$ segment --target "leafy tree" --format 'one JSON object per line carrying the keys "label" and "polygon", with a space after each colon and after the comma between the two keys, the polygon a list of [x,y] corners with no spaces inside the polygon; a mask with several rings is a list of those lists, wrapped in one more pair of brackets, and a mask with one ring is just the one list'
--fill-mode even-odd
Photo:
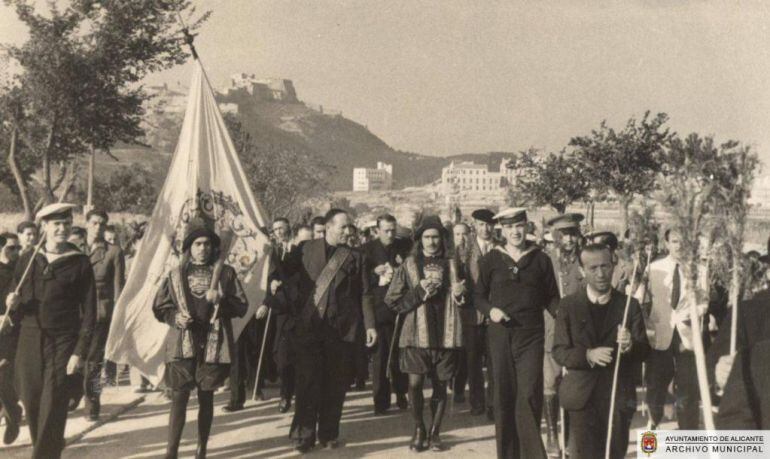
{"label": "leafy tree", "polygon": [[731,343],[731,352],[735,352],[735,331],[737,331],[737,310],[741,292],[746,282],[746,274],[743,259],[743,245],[745,229],[750,206],[748,202],[753,182],[758,169],[759,161],[757,155],[752,152],[748,146],[741,146],[738,142],[732,141],[721,146],[721,160],[714,176],[716,184],[714,198],[715,202],[714,211],[718,227],[722,230],[726,245],[730,252],[729,257],[732,261],[728,279],[722,278],[722,285],[729,285],[729,303],[733,312]]}
{"label": "leafy tree", "polygon": [[160,190],[159,184],[150,170],[138,164],[120,167],[114,171],[104,180],[97,178],[94,183],[94,203],[95,207],[111,212],[126,212],[135,214],[150,215],[153,209]]}
{"label": "leafy tree", "polygon": [[[7,91],[2,98],[11,98],[10,103],[0,103],[0,107],[14,107],[0,114],[11,137],[17,138],[16,147],[22,144],[41,171],[36,181],[25,176],[19,163],[22,151],[8,151],[9,166],[14,172],[16,187],[27,215],[31,215],[35,207],[53,199],[55,193],[65,195],[73,187],[75,158],[92,150],[108,151],[116,142],[135,143],[144,134],[140,124],[143,113],[142,104],[147,97],[139,83],[149,73],[167,68],[182,62],[187,58],[180,36],[180,27],[177,23],[178,13],[193,14],[189,0],[74,0],[62,9],[51,1],[41,14],[30,0],[5,0],[6,4],[15,8],[16,16],[29,28],[29,39],[21,45],[8,47],[9,55],[18,62],[22,71],[14,83],[15,91]],[[29,195],[33,186],[41,197],[34,207]],[[194,30],[207,18],[207,14],[191,26]]]}
{"label": "leafy tree", "polygon": [[606,121],[602,121],[598,130],[592,130],[590,135],[571,138],[569,145],[576,148],[574,153],[585,165],[592,188],[600,195],[611,193],[619,200],[623,214],[623,231],[629,228],[629,207],[636,196],[647,196],[654,190],[656,175],[660,169],[660,156],[663,146],[672,135],[665,126],[668,116],[664,113],[659,113],[653,118],[648,110],[640,120],[633,118],[629,119],[624,128],[618,131],[607,126]]}
{"label": "leafy tree", "polygon": [[[721,188],[727,183],[725,173],[729,168],[737,143],[732,141],[718,146],[712,137],[702,137],[693,133],[683,139],[673,135],[666,144],[662,158],[663,162],[658,178],[660,189],[657,199],[670,216],[669,225],[681,236],[680,265],[684,273],[683,280],[685,293],[682,300],[689,302],[693,336],[701,337],[701,327],[695,305],[707,301],[698,283],[705,267],[700,264],[702,254],[706,253],[706,248],[701,247],[701,236],[709,234],[709,224],[713,223],[714,215],[720,212],[719,207],[724,205],[724,200],[720,198]],[[708,430],[714,428],[710,394],[708,388],[703,345],[701,339],[694,339],[693,343],[696,359],[696,366],[701,392],[705,425]]]}
{"label": "leafy tree", "polygon": [[508,169],[518,169],[518,176],[516,181],[509,189],[509,198],[519,202],[511,202],[515,205],[549,206],[556,210],[559,214],[563,214],[568,206],[574,202],[585,201],[590,197],[590,183],[584,166],[574,156],[563,151],[540,156],[535,148],[520,153],[507,164]]}
{"label": "leafy tree", "polygon": [[328,193],[327,178],[332,169],[321,163],[307,151],[292,149],[280,144],[267,142],[255,142],[248,131],[244,127],[237,116],[227,114],[225,119],[229,132],[253,191],[260,202],[265,208],[271,218],[283,216],[295,221],[303,214],[305,202],[311,199],[323,197]]}

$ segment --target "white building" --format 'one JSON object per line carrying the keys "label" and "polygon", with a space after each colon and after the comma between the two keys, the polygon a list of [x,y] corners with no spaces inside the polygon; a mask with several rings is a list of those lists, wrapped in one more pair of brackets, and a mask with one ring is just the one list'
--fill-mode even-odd
{"label": "white building", "polygon": [[754,205],[759,207],[766,208],[770,207],[770,176],[762,176],[756,178],[753,185],[749,202]]}
{"label": "white building", "polygon": [[469,161],[453,162],[442,169],[441,187],[443,192],[447,196],[460,193],[473,194],[484,194],[497,195],[507,187],[509,183],[516,182],[516,171],[506,167],[508,160],[504,158],[496,171],[490,171],[487,165],[473,163]]}
{"label": "white building", "polygon": [[377,169],[367,168],[353,168],[353,191],[373,191],[388,190],[392,189],[392,176],[393,172],[392,165],[381,162],[377,162]]}

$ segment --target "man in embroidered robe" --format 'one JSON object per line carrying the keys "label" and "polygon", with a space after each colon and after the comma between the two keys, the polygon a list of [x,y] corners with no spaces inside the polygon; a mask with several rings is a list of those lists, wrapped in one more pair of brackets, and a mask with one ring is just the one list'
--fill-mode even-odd
{"label": "man in embroidered robe", "polygon": [[231,318],[244,316],[248,308],[247,300],[235,271],[232,267],[223,264],[218,282],[212,287],[215,265],[219,257],[220,239],[213,231],[203,227],[194,229],[184,239],[182,249],[185,254],[179,267],[170,271],[157,294],[153,306],[154,317],[171,327],[166,339],[165,351],[166,369],[163,380],[171,392],[171,403],[166,458],[176,458],[185,421],[188,401],[192,389],[197,389],[198,407],[198,441],[196,457],[206,457],[207,443],[213,418],[213,394],[229,374],[234,348]]}

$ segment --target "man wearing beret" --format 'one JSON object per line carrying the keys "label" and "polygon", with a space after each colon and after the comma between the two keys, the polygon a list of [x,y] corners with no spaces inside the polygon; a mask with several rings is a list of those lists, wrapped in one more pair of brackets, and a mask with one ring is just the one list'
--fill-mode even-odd
{"label": "man wearing beret", "polygon": [[[485,400],[485,384],[483,372],[483,363],[487,349],[486,340],[486,327],[484,315],[470,305],[461,309],[465,348],[464,352],[465,360],[456,379],[454,391],[456,395],[463,392],[466,378],[468,383],[470,410],[472,415],[483,415],[487,402],[491,408],[492,399]],[[479,271],[479,260],[498,245],[493,238],[493,232],[495,223],[494,214],[491,210],[482,208],[472,212],[473,224],[476,236],[469,239],[467,261],[465,268],[473,285],[478,281]]]}
{"label": "man wearing beret", "polygon": [[[550,254],[559,287],[560,297],[566,297],[580,290],[583,285],[583,277],[580,270],[578,256],[578,245],[581,238],[580,229],[580,223],[584,218],[582,214],[576,213],[569,213],[553,217],[547,222],[552,234],[555,235],[555,247]],[[552,353],[555,321],[549,314],[545,314],[545,355],[543,368],[544,376],[544,386],[545,414],[547,430],[547,451],[550,456],[560,456],[558,437],[559,402],[557,393],[559,382],[561,378],[561,366],[553,360]]]}
{"label": "man wearing beret", "polygon": [[[6,306],[10,309],[14,323],[20,324],[19,340],[15,369],[19,393],[29,425],[33,448],[32,457],[42,459],[59,458],[65,445],[64,440],[68,399],[68,375],[74,375],[85,359],[93,337],[96,319],[96,288],[90,260],[67,241],[72,223],[72,204],[59,203],[46,206],[37,213],[37,220],[42,222],[42,232],[46,242],[40,251],[29,250],[22,255],[17,263],[11,289],[20,285],[20,293],[11,292],[6,299]],[[21,282],[25,269],[31,263],[31,268],[27,277]]]}
{"label": "man wearing beret", "polygon": [[103,364],[105,368],[105,375],[108,384],[114,384],[116,379],[116,366],[114,362],[104,361],[105,348],[114,306],[121,292],[125,282],[125,261],[122,250],[118,246],[107,243],[104,239],[104,232],[109,218],[107,213],[98,209],[92,209],[86,215],[86,230],[85,251],[90,259],[96,284],[97,300],[97,308],[96,329],[87,358],[84,373],[84,388],[86,409],[91,420],[98,420],[100,411],[101,375]]}
{"label": "man wearing beret", "polygon": [[377,340],[373,300],[366,272],[364,256],[361,252],[346,246],[353,227],[350,217],[344,210],[332,209],[326,213],[325,238],[305,242],[288,260],[288,271],[294,275],[279,286],[275,295],[266,296],[267,307],[288,312],[291,319],[291,329],[287,331],[293,349],[296,380],[296,406],[290,434],[298,451],[303,453],[312,449],[318,439],[322,447],[333,449],[338,446],[339,427],[345,395],[353,377],[352,361],[357,341],[365,328],[367,348],[374,346]]}
{"label": "man wearing beret", "polygon": [[543,399],[544,317],[545,309],[554,317],[559,299],[559,291],[551,259],[536,244],[526,241],[527,221],[526,209],[506,209],[495,216],[502,228],[505,245],[497,247],[482,257],[479,264],[479,275],[474,292],[475,307],[482,313],[489,316],[491,323],[487,329],[492,366],[497,453],[498,458],[545,458],[546,454],[540,434],[540,421]]}

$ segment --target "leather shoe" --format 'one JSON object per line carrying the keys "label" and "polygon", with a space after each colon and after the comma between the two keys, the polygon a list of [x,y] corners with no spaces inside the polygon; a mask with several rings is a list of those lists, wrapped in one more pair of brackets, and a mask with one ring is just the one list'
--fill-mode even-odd
{"label": "leather shoe", "polygon": [[470,414],[473,416],[479,416],[485,414],[485,409],[482,407],[473,407],[472,409],[471,407]]}
{"label": "leather shoe", "polygon": [[338,439],[333,439],[335,440],[332,440],[321,442],[321,447],[328,450],[337,449],[340,445]]}
{"label": "leather shoe", "polygon": [[291,400],[282,398],[279,403],[279,412],[281,413],[285,413],[289,411],[291,404]]}
{"label": "leather shoe", "polygon": [[427,433],[424,425],[417,425],[408,448],[413,451],[420,452],[426,450],[426,441]]}
{"label": "leather shoe", "polygon": [[236,412],[244,409],[244,405],[236,405],[228,404],[222,408],[223,411],[228,412]]}
{"label": "leather shoe", "polygon": [[304,454],[308,452],[313,448],[314,444],[314,442],[309,440],[304,440],[299,442],[298,442],[295,448],[296,451],[302,454]]}
{"label": "leather shoe", "polygon": [[397,394],[397,402],[396,402],[399,409],[404,410],[408,408],[408,402],[407,398],[405,394]]}
{"label": "leather shoe", "polygon": [[[17,439],[20,432],[21,409],[15,406],[16,410],[15,413],[8,411],[8,407],[4,412],[6,421],[6,427],[3,438],[4,445],[10,445]],[[12,411],[14,407],[10,407]]]}

